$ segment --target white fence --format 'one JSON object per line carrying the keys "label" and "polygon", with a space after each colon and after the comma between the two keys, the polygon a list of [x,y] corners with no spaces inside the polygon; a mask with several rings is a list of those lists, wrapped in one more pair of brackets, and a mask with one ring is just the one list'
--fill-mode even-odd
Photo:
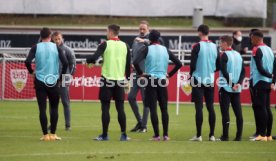
{"label": "white fence", "polygon": [[143,16],[147,17],[166,16],[193,16],[193,8],[199,7],[203,8],[203,12],[205,16],[239,17],[248,17],[267,18],[267,0],[191,0],[176,0],[172,1],[166,0],[95,0],[22,0],[11,0],[7,1],[1,0],[0,9],[0,13],[9,14],[45,14],[50,15],[54,14],[77,15],[98,15],[121,16]]}

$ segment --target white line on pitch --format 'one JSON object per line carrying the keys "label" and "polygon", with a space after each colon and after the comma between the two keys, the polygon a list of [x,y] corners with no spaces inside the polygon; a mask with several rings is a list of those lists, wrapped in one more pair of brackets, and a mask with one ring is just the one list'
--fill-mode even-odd
{"label": "white line on pitch", "polygon": [[[34,137],[38,138],[41,136],[21,136],[23,135],[19,136],[15,136],[7,135],[4,135],[0,136],[0,139],[2,137],[3,138],[34,138]],[[72,139],[77,139],[80,137],[63,137],[61,138]]]}
{"label": "white line on pitch", "polygon": [[276,152],[238,152],[231,152],[227,151],[223,152],[202,152],[202,153],[197,151],[193,152],[177,152],[173,151],[169,152],[168,151],[164,152],[159,152],[161,151],[155,152],[109,152],[103,151],[105,152],[98,151],[100,152],[75,152],[57,153],[33,153],[25,154],[0,154],[1,159],[2,158],[7,157],[17,157],[36,156],[56,156],[75,155],[83,155],[107,154],[131,154],[135,155],[144,154],[208,154],[247,154],[260,154],[264,155],[271,154],[276,154]]}

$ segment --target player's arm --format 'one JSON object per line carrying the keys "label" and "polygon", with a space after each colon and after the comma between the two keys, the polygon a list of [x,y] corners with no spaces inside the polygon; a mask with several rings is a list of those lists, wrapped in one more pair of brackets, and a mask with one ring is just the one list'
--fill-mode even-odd
{"label": "player's arm", "polygon": [[73,67],[73,62],[71,52],[69,49],[70,48],[65,48],[64,51],[65,49],[65,53],[64,53],[66,58],[68,62],[68,68],[70,73],[70,75]]}
{"label": "player's arm", "polygon": [[238,82],[238,84],[240,84],[241,85],[245,77],[245,72],[246,74],[244,62],[242,60],[242,68]]}
{"label": "player's arm", "polygon": [[215,72],[220,70],[220,52],[218,48],[217,53],[216,65],[216,69]]}
{"label": "player's arm", "polygon": [[272,83],[275,84],[276,84],[276,56],[274,59],[273,72],[273,78]]}
{"label": "player's arm", "polygon": [[66,57],[63,53],[63,50],[61,48],[57,47],[58,51],[58,55],[60,60],[62,64],[62,70],[61,74],[66,74],[67,69],[68,65],[68,62]]}
{"label": "player's arm", "polygon": [[102,57],[107,45],[106,42],[103,42],[103,43],[99,45],[95,53],[95,54],[92,55],[86,58],[86,62],[89,63],[95,64],[95,62],[101,55]]}
{"label": "player's arm", "polygon": [[220,69],[224,78],[226,79],[228,85],[229,84],[232,88],[234,85],[234,84],[232,81],[230,85],[230,80],[229,73],[227,71],[227,66],[228,58],[226,54],[224,53],[222,54],[220,60],[221,58],[221,65]]}
{"label": "player's arm", "polygon": [[257,49],[256,53],[254,54],[253,52],[253,57],[256,63],[257,69],[261,75],[266,76],[264,77],[272,78],[272,74],[266,71],[263,67],[263,65],[262,60],[263,54],[261,50],[262,49]]}
{"label": "player's arm", "polygon": [[75,54],[73,50],[69,48],[67,48],[68,54],[69,71],[71,75],[73,75],[76,69],[76,59]]}
{"label": "player's arm", "polygon": [[149,46],[150,44],[150,40],[148,39],[144,39],[144,45]]}
{"label": "player's arm", "polygon": [[172,77],[182,66],[182,64],[180,60],[174,55],[173,56],[172,52],[167,49],[169,55],[169,59],[175,64],[175,67],[168,73],[168,77]]}
{"label": "player's arm", "polygon": [[164,41],[162,37],[159,37],[158,41],[160,44],[161,45],[165,46],[165,45]]}
{"label": "player's arm", "polygon": [[131,59],[131,64],[133,64],[134,54],[134,50],[137,46],[139,42],[135,41],[137,40],[135,38],[132,45]]}
{"label": "player's arm", "polygon": [[131,70],[131,55],[130,50],[128,45],[126,43],[127,49],[126,63],[125,72],[126,77],[129,81]]}
{"label": "player's arm", "polygon": [[137,57],[136,55],[133,61],[133,64],[138,74],[138,75],[142,75],[143,73],[143,72],[139,66],[139,63],[144,59],[145,59],[148,53],[148,48],[149,47],[145,46],[139,50],[141,50],[141,52],[139,51],[140,54],[137,54]]}
{"label": "player's arm", "polygon": [[[140,42],[135,39],[132,46],[132,50],[131,54],[132,52],[131,56],[132,60],[131,59],[131,64],[133,64],[133,60],[135,59],[135,56],[141,54],[139,52],[141,51],[141,47],[142,49],[144,45],[145,47],[146,43],[144,42]],[[140,39],[138,40],[142,39],[140,40],[146,40],[138,37],[136,37]]]}
{"label": "player's arm", "polygon": [[193,73],[196,69],[196,65],[198,57],[198,54],[200,50],[200,45],[199,43],[194,45],[193,44],[191,55],[190,70],[190,75],[191,77]]}
{"label": "player's arm", "polygon": [[25,65],[27,68],[30,74],[33,74],[34,70],[33,72],[32,65],[31,66],[32,62],[32,61],[35,57],[36,50],[37,46],[35,46],[37,45],[33,46],[29,52],[29,53],[25,61]]}

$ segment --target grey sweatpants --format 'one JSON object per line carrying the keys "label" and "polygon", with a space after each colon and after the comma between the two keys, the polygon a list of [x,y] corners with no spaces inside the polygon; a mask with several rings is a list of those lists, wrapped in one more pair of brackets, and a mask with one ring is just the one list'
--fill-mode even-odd
{"label": "grey sweatpants", "polygon": [[[141,124],[143,128],[146,128],[147,126],[147,122],[149,113],[149,109],[147,106],[146,108],[144,103],[145,95],[145,88],[141,87],[139,87],[137,83],[137,79],[134,78],[133,80],[133,84],[128,95],[128,100],[134,114],[136,118],[137,122]],[[143,112],[143,116],[141,117],[136,99],[139,89],[141,92],[141,93],[143,101],[143,107],[144,105]]]}
{"label": "grey sweatpants", "polygon": [[64,86],[66,87],[60,87],[60,91],[59,89],[60,93],[61,101],[63,105],[64,110],[65,126],[66,128],[71,127],[71,114],[70,103],[69,90],[69,86]]}

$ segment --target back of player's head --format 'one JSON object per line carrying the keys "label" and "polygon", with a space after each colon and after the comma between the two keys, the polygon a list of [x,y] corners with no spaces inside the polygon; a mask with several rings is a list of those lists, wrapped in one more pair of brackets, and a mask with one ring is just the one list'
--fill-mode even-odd
{"label": "back of player's head", "polygon": [[259,30],[252,32],[252,34],[251,35],[259,38],[263,38],[264,37],[262,32]]}
{"label": "back of player's head", "polygon": [[251,37],[252,33],[256,31],[261,31],[258,29],[254,28],[250,30],[249,37]]}
{"label": "back of player's head", "polygon": [[51,33],[51,30],[49,28],[45,27],[41,29],[40,34],[41,39],[45,39],[50,37]]}
{"label": "back of player's head", "polygon": [[151,30],[149,34],[149,40],[152,42],[158,42],[159,39],[161,35],[159,31],[155,30]]}
{"label": "back of player's head", "polygon": [[223,36],[221,36],[220,39],[221,42],[225,42],[228,46],[232,46],[233,42],[233,38],[231,36],[225,35]]}
{"label": "back of player's head", "polygon": [[118,36],[119,35],[120,27],[121,26],[114,24],[112,24],[108,26],[108,30],[112,32],[114,35],[114,36]]}
{"label": "back of player's head", "polygon": [[206,25],[203,24],[199,26],[197,30],[197,31],[202,33],[204,35],[208,35],[209,33],[209,27]]}

